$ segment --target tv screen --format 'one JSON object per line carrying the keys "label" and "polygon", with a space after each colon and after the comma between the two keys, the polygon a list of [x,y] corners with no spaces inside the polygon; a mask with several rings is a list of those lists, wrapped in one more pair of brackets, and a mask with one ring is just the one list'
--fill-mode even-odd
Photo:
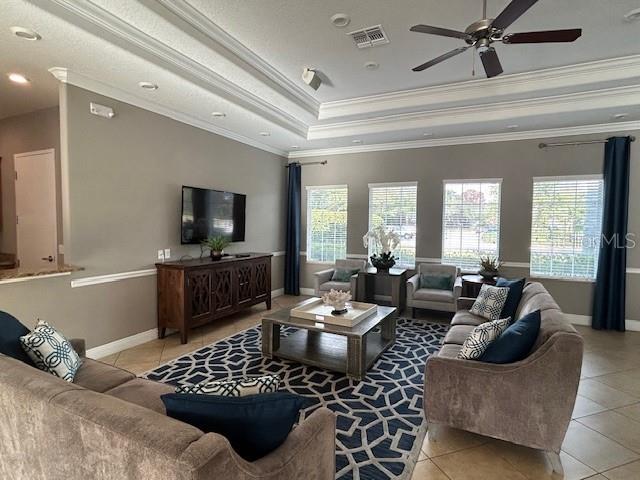
{"label": "tv screen", "polygon": [[216,236],[223,236],[234,242],[245,241],[245,217],[246,195],[206,189],[182,186],[182,217],[181,244],[197,244],[209,237]]}

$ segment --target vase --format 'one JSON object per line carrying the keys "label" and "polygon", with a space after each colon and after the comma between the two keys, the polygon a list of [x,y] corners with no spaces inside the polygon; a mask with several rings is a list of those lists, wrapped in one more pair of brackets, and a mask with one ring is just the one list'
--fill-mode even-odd
{"label": "vase", "polygon": [[491,271],[481,270],[477,273],[485,279],[488,280],[493,280],[498,274],[498,272],[496,271]]}
{"label": "vase", "polygon": [[210,258],[213,260],[219,260],[222,258],[223,254],[223,252],[221,251],[211,250],[210,253]]}

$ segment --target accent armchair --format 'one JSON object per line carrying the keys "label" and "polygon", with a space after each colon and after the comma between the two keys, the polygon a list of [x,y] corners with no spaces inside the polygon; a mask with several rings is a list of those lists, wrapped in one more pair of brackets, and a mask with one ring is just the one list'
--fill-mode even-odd
{"label": "accent armchair", "polygon": [[[412,308],[413,317],[418,308],[441,311],[454,312],[457,310],[457,299],[461,296],[462,282],[459,276],[460,271],[458,267],[452,265],[432,264],[420,264],[417,269],[417,273],[407,280],[407,306]],[[446,290],[426,288],[420,288],[420,274],[439,275],[443,276],[448,275],[454,278],[454,284],[452,290]]]}
{"label": "accent armchair", "polygon": [[332,281],[333,274],[336,269],[351,269],[361,271],[367,268],[367,260],[341,259],[335,261],[335,267],[314,273],[314,295],[321,296],[324,292],[328,292],[332,289],[352,292],[352,296],[355,296],[357,289],[357,274],[352,275],[349,282]]}

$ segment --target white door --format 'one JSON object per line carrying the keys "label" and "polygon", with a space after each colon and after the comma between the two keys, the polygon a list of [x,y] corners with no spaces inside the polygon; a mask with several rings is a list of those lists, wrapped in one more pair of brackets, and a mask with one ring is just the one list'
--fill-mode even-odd
{"label": "white door", "polygon": [[16,198],[17,257],[19,261],[20,268],[32,269],[49,268],[56,264],[57,250],[56,193],[55,182],[55,153],[53,149],[13,155],[16,174],[15,188]]}

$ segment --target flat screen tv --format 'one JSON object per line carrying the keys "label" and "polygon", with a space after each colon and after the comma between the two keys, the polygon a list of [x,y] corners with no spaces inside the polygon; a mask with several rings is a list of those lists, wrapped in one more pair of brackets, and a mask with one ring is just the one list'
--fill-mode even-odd
{"label": "flat screen tv", "polygon": [[209,237],[214,236],[223,236],[234,242],[245,241],[245,223],[246,195],[215,190],[184,186],[182,186],[181,244],[198,244]]}

